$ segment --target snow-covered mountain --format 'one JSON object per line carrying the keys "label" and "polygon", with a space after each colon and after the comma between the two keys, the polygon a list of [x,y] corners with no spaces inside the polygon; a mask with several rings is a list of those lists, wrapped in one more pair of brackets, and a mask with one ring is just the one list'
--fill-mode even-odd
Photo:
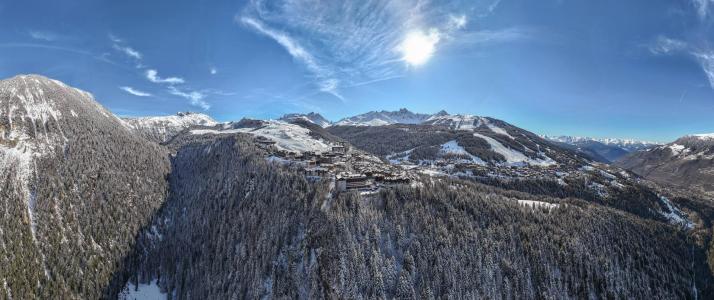
{"label": "snow-covered mountain", "polygon": [[334,125],[341,126],[380,126],[394,124],[420,124],[432,116],[427,114],[414,113],[404,108],[403,108],[398,111],[373,111],[366,113],[343,119],[335,123]]}
{"label": "snow-covered mountain", "polygon": [[[310,130],[295,124],[288,123],[283,121],[270,120],[266,121],[258,120],[244,120],[236,123],[228,123],[216,126],[216,128],[208,129],[193,129],[189,132],[195,135],[218,134],[224,134],[245,133],[264,138],[275,142],[275,146],[279,149],[288,151],[301,152],[311,151],[314,152],[326,152],[332,149],[328,141],[316,137],[312,135]],[[249,126],[245,126],[248,123],[254,124]]]}
{"label": "snow-covered mountain", "polygon": [[649,149],[635,152],[621,160],[618,165],[642,176],[659,182],[686,186],[699,187],[707,191],[714,192],[714,134],[696,134],[683,137],[674,142]]}
{"label": "snow-covered mountain", "polygon": [[144,136],[150,140],[158,142],[164,142],[183,130],[195,125],[209,126],[213,126],[217,124],[215,120],[209,116],[201,113],[187,112],[180,112],[172,116],[141,117],[137,118],[125,118],[123,119],[130,128]]}
{"label": "snow-covered mountain", "polygon": [[567,144],[576,145],[591,141],[594,141],[605,145],[618,147],[628,152],[631,152],[645,149],[660,145],[659,143],[654,142],[629,139],[607,138],[593,138],[589,137],[567,136],[552,136],[544,135],[543,137],[550,140]]}
{"label": "snow-covered mountain", "polygon": [[92,299],[107,298],[105,289],[109,284],[117,268],[130,251],[136,234],[162,204],[168,187],[165,178],[171,168],[166,152],[156,144],[138,136],[127,128],[125,123],[96,102],[91,94],[38,75],[23,75],[0,81],[0,211],[4,212],[0,220],[0,299]]}
{"label": "snow-covered mountain", "polygon": [[287,122],[293,122],[297,120],[306,120],[324,128],[330,126],[332,123],[328,120],[318,113],[311,112],[306,114],[294,113],[283,115],[279,120]]}

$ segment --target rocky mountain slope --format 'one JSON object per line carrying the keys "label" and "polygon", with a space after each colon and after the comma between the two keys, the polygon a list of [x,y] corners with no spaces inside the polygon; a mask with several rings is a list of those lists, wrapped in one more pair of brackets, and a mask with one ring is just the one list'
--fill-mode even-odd
{"label": "rocky mountain slope", "polygon": [[345,118],[335,123],[334,125],[341,126],[380,126],[394,124],[419,124],[428,119],[432,115],[415,113],[403,108],[398,111],[373,111],[351,117]]}
{"label": "rocky mountain slope", "polygon": [[683,137],[672,143],[647,150],[635,152],[619,161],[617,165],[630,170],[644,177],[661,183],[678,185],[679,186],[697,188],[709,192],[714,192],[714,134],[702,134]]}
{"label": "rocky mountain slope", "polygon": [[96,102],[90,94],[41,76],[16,76],[0,82],[0,212],[3,216],[0,220],[0,298],[17,299],[43,299],[99,298],[106,293],[105,289],[125,256],[130,252],[136,234],[163,202],[167,191],[165,177],[169,172],[169,162],[163,149],[128,130],[123,122]]}
{"label": "rocky mountain slope", "polygon": [[193,126],[199,125],[206,126],[213,126],[218,123],[209,116],[200,113],[188,112],[180,112],[173,116],[148,117],[132,118],[122,118],[130,128],[152,141],[161,143],[167,141],[181,131]]}
{"label": "rocky mountain slope", "polygon": [[293,122],[303,120],[305,120],[324,128],[329,126],[333,123],[326,119],[318,113],[311,112],[306,114],[301,114],[297,113],[287,114],[281,117],[279,120],[287,122]]}

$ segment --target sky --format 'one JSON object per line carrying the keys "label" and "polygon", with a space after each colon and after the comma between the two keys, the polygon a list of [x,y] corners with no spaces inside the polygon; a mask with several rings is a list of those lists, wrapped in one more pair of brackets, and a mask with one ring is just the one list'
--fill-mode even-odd
{"label": "sky", "polygon": [[626,138],[665,142],[687,134],[714,132],[714,0],[538,0],[482,0],[460,1],[433,0],[351,1],[332,0],[172,1],[75,1],[0,0],[0,79],[22,74],[42,74],[92,93],[101,104],[120,116],[170,115],[178,111],[201,111],[223,122],[244,118],[277,118],[286,113],[315,111],[332,120],[375,110],[396,110],[403,107],[416,112],[433,113],[440,110],[494,117],[539,134]]}

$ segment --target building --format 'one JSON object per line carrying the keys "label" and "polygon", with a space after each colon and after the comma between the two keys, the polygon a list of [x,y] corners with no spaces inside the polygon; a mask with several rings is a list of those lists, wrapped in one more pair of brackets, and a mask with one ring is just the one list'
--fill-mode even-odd
{"label": "building", "polygon": [[371,189],[375,186],[372,178],[362,174],[349,174],[347,175],[343,175],[337,178],[336,183],[336,188],[338,192],[342,192],[352,190],[366,190]]}

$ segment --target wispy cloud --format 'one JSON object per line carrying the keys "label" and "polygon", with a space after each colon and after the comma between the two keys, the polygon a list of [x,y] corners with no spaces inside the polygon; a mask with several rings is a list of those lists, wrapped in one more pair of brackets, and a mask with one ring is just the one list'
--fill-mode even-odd
{"label": "wispy cloud", "polygon": [[46,31],[31,30],[27,32],[33,39],[50,42],[58,40],[60,36],[52,32]]}
{"label": "wispy cloud", "polygon": [[463,35],[458,42],[466,44],[484,45],[488,45],[500,43],[512,42],[520,40],[528,39],[534,36],[536,34],[531,30],[514,27],[513,28],[509,28],[494,30],[487,30],[487,29],[469,32],[464,34]]}
{"label": "wispy cloud", "polygon": [[175,84],[182,84],[186,81],[182,78],[176,77],[172,77],[162,78],[158,76],[158,72],[154,69],[150,69],[145,72],[145,74],[146,78],[150,81],[154,83],[158,83]]}
{"label": "wispy cloud", "polygon": [[655,55],[682,55],[696,61],[706,76],[711,88],[714,89],[714,50],[708,47],[704,47],[691,44],[681,40],[669,38],[665,36],[659,36],[654,42],[650,44],[648,48],[651,53]]}
{"label": "wispy cloud", "polygon": [[706,52],[698,52],[692,53],[698,60],[702,69],[705,73],[709,82],[711,87],[714,89],[714,51],[710,51]]}
{"label": "wispy cloud", "polygon": [[[435,54],[442,45],[458,39],[459,31],[466,29],[470,15],[488,10],[490,6],[481,6],[478,12],[469,2],[417,1],[393,1],[371,0],[358,1],[342,0],[319,1],[309,0],[252,0],[245,10],[235,17],[236,22],[272,39],[281,46],[315,78],[314,89],[342,98],[341,88],[398,77],[409,70],[403,44],[410,33],[421,32],[428,37],[440,37],[424,39],[432,49],[428,55]],[[421,43],[417,43],[411,54],[422,55]],[[498,3],[490,2],[494,10]]]}
{"label": "wispy cloud", "polygon": [[109,39],[113,42],[112,47],[116,50],[124,54],[129,57],[139,61],[141,60],[143,56],[140,52],[129,46],[125,44],[124,40],[121,39],[111,34],[108,35]]}
{"label": "wispy cloud", "polygon": [[215,67],[211,67],[209,70],[209,73],[212,75],[214,75],[218,73],[217,69]]}
{"label": "wispy cloud", "polygon": [[692,0],[692,3],[697,11],[698,14],[701,19],[706,19],[709,14],[711,5],[714,4],[714,0]]}
{"label": "wispy cloud", "polygon": [[184,91],[177,88],[173,86],[169,86],[169,92],[173,95],[185,98],[189,100],[192,105],[200,107],[204,110],[210,109],[210,105],[204,100],[206,98],[206,94],[198,91]]}
{"label": "wispy cloud", "polygon": [[138,90],[128,86],[123,86],[118,88],[132,95],[140,97],[148,97],[152,96],[152,94]]}
{"label": "wispy cloud", "polygon": [[670,54],[676,52],[682,51],[687,49],[687,44],[683,41],[662,36],[658,36],[655,42],[651,43],[648,47],[651,53],[656,54]]}

